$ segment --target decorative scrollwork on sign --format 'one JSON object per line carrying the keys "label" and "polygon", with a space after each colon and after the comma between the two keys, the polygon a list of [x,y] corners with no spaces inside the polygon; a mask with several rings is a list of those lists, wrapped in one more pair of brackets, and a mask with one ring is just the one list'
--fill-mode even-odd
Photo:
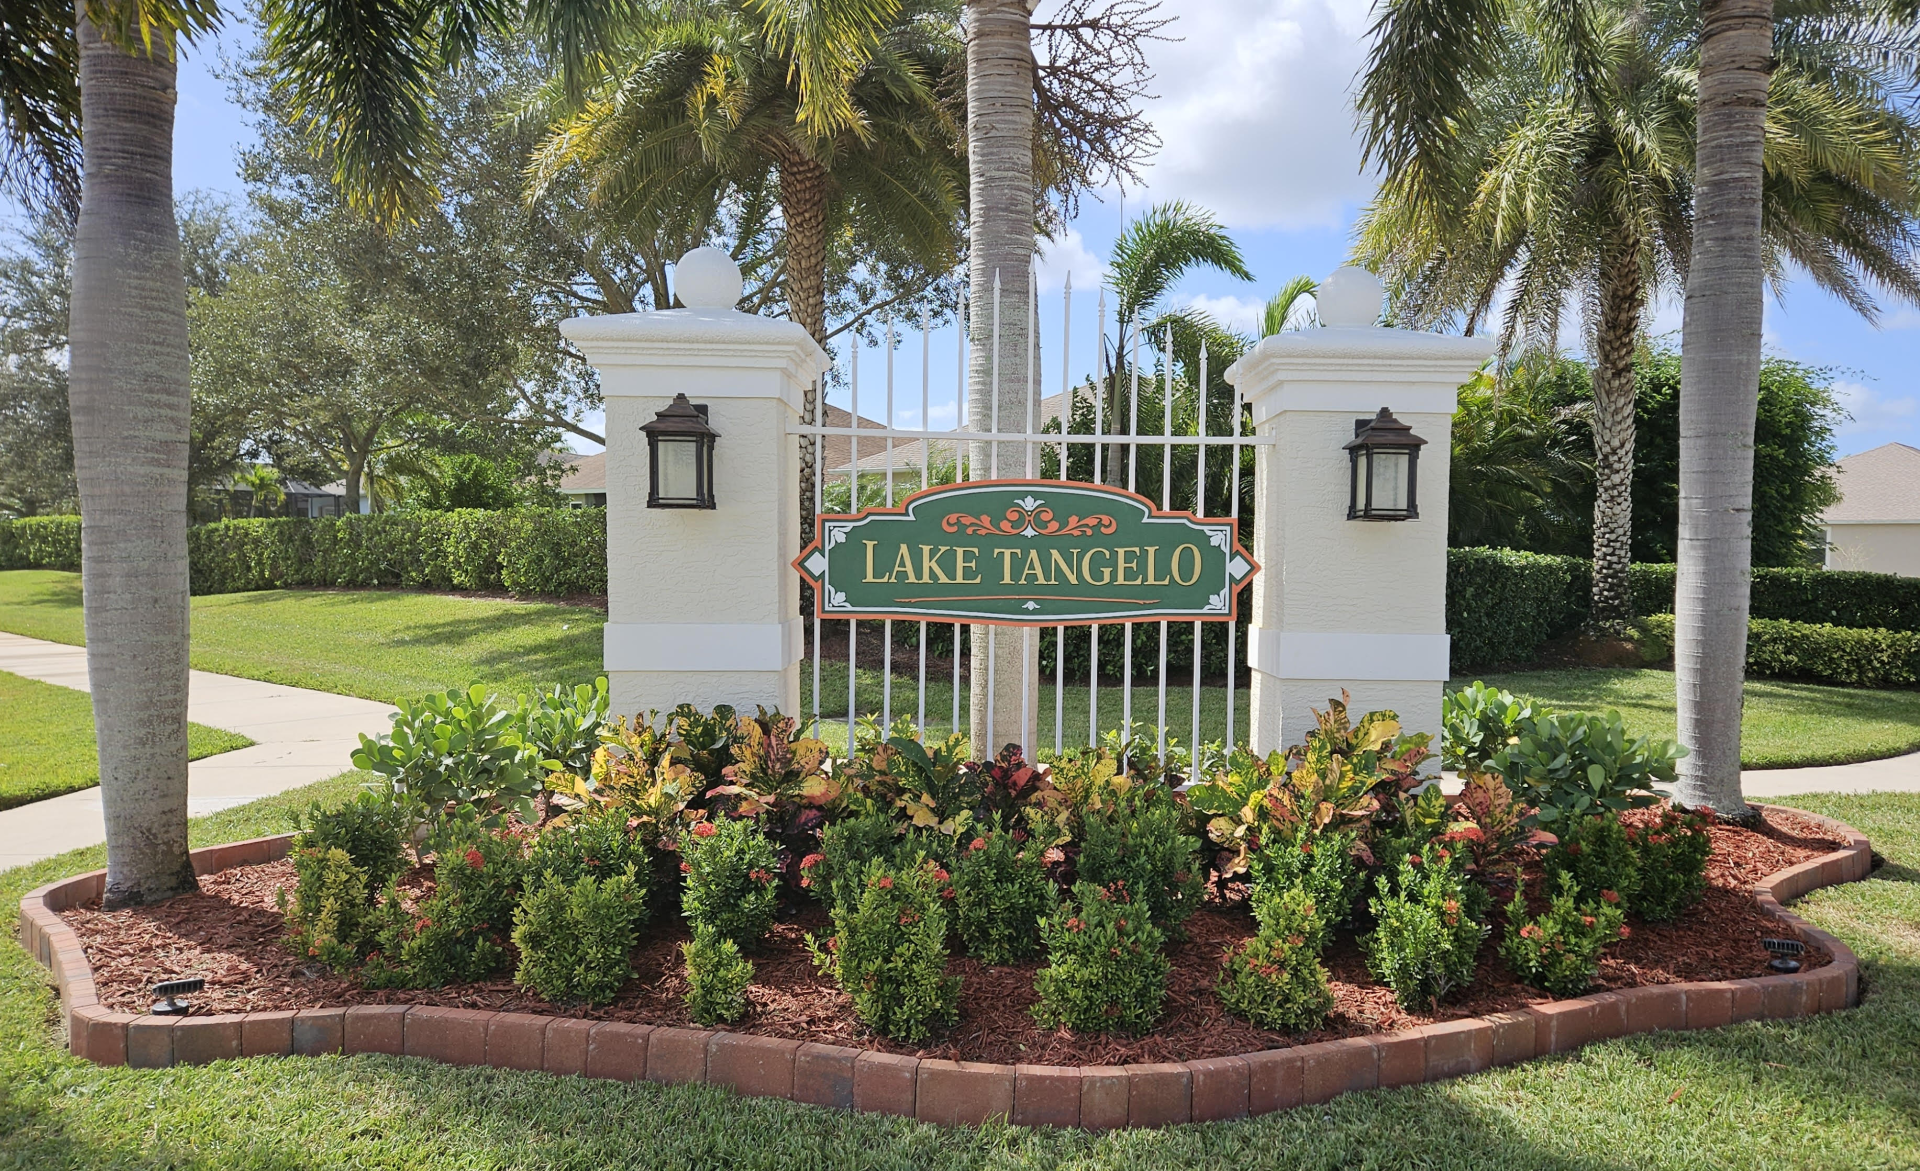
{"label": "decorative scrollwork on sign", "polygon": [[963,527],[969,536],[1005,535],[1063,537],[1091,536],[1096,532],[1109,535],[1117,531],[1117,522],[1110,515],[1098,514],[1083,517],[1072,514],[1064,524],[1056,520],[1053,510],[1037,499],[1029,497],[1015,501],[1007,510],[1003,519],[996,522],[990,514],[975,516],[965,513],[950,513],[942,522],[943,531],[956,533]]}

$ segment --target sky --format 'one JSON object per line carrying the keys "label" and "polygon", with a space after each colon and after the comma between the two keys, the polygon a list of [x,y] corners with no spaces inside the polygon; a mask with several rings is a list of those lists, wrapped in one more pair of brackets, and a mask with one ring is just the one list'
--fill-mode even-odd
{"label": "sky", "polygon": [[[1069,228],[1047,246],[1040,264],[1043,387],[1051,394],[1061,387],[1061,337],[1067,337],[1066,368],[1083,377],[1093,350],[1094,298],[1103,259],[1128,219],[1158,202],[1181,198],[1209,209],[1231,230],[1257,279],[1247,283],[1211,271],[1192,274],[1172,294],[1176,302],[1200,304],[1227,323],[1250,330],[1265,299],[1295,274],[1325,277],[1346,255],[1351,227],[1373,186],[1361,170],[1349,93],[1365,53],[1370,0],[1163,0],[1163,13],[1177,18],[1166,34],[1180,39],[1150,47],[1154,99],[1145,107],[1164,144],[1138,186],[1087,199]],[[1838,394],[1853,418],[1839,428],[1839,453],[1850,454],[1891,441],[1920,444],[1920,307],[1890,307],[1876,328],[1802,277],[1766,306],[1765,337],[1770,353],[1832,369]],[[177,191],[204,188],[239,197],[238,152],[252,140],[246,113],[228,100],[226,84],[215,75],[221,53],[244,50],[252,33],[238,25],[185,55],[180,74],[174,169]],[[955,413],[955,338],[947,329],[933,333],[927,355],[931,426],[952,426]],[[895,422],[920,427],[920,339],[910,336],[895,354]],[[861,414],[883,416],[885,355],[872,348],[861,354]],[[1667,302],[1656,310],[1653,331],[1678,336],[1679,304]],[[1070,275],[1074,291],[1071,334],[1062,333],[1063,287]],[[849,406],[853,380],[842,377],[829,399]]]}

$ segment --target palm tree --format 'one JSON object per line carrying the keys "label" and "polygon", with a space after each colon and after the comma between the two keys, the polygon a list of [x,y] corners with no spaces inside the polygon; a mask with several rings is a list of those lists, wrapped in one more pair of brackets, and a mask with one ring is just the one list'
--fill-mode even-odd
{"label": "palm tree", "polygon": [[[0,58],[0,185],[77,215],[69,338],[70,401],[82,514],[86,636],[109,858],[104,902],[112,908],[158,901],[197,887],[187,850],[187,477],[190,403],[184,274],[173,210],[171,162],[177,48],[220,19],[212,0],[16,0],[4,10],[8,53]],[[428,112],[437,75],[472,51],[481,32],[523,26],[575,71],[624,8],[579,0],[551,0],[524,13],[507,4],[479,10],[453,1],[359,11],[366,19],[343,21],[335,8],[270,0],[263,9],[271,58],[288,93],[336,164],[336,178],[362,205],[394,218],[430,194],[420,173],[435,145]]]}
{"label": "palm tree", "polygon": [[[1386,8],[1380,15],[1359,101],[1368,159],[1392,177],[1391,198],[1410,223],[1431,232],[1426,261],[1398,267],[1403,292],[1434,287],[1430,305],[1466,311],[1471,326],[1490,305],[1499,274],[1589,266],[1582,288],[1595,332],[1638,318],[1625,274],[1638,247],[1640,296],[1660,271],[1660,245],[1688,290],[1683,342],[1683,509],[1681,629],[1676,648],[1682,739],[1692,751],[1682,767],[1682,799],[1734,815],[1745,810],[1738,789],[1739,713],[1748,584],[1748,525],[1762,286],[1794,263],[1865,314],[1874,312],[1869,280],[1911,300],[1917,291],[1912,265],[1916,124],[1903,100],[1916,75],[1908,14],[1885,3],[1797,5],[1774,33],[1769,0],[1716,0],[1703,6],[1585,0],[1548,9],[1516,0],[1444,0]],[[1577,177],[1587,133],[1610,126],[1621,156],[1609,163],[1621,172],[1655,127],[1691,146],[1685,224],[1658,224],[1660,236],[1590,235],[1573,263],[1555,246],[1572,211],[1604,202],[1575,203],[1576,189],[1539,182],[1541,176]],[[1559,301],[1518,296],[1508,322],[1557,320]],[[1479,140],[1504,111],[1517,132],[1505,156]],[[1622,382],[1612,374],[1595,431],[1621,417]],[[1596,442],[1605,495],[1623,444]],[[1596,338],[1596,359],[1615,368],[1632,347]],[[1649,209],[1644,190],[1620,179],[1612,187],[1642,197],[1627,206]],[[1533,73],[1508,75],[1536,44]],[[1652,118],[1653,102],[1676,104],[1679,116]],[[1519,117],[1557,108],[1564,114],[1535,123]]]}
{"label": "palm tree", "polygon": [[1260,337],[1265,337],[1277,334],[1289,329],[1308,328],[1317,324],[1317,311],[1312,308],[1302,309],[1303,304],[1317,298],[1317,283],[1311,276],[1299,275],[1286,282],[1266,304],[1263,311]]}
{"label": "palm tree", "polygon": [[[888,262],[931,278],[950,269],[958,257],[966,172],[955,121],[940,92],[960,64],[954,0],[879,0],[871,39],[843,32],[838,39],[796,31],[796,21],[813,7],[794,0],[688,0],[662,6],[610,57],[603,75],[582,100],[570,102],[561,91],[548,94],[554,128],[534,162],[535,193],[570,167],[579,172],[593,201],[622,216],[646,217],[695,203],[715,190],[757,191],[768,171],[775,173],[784,231],[783,283],[789,316],[824,345],[829,337],[826,290],[831,242],[858,247],[865,263],[875,270]],[[800,484],[803,530],[812,531],[816,438],[802,441]],[[830,49],[851,38],[859,47],[836,62]],[[817,389],[806,389],[805,416],[814,418]],[[839,104],[831,111],[813,95],[815,85]]]}
{"label": "palm tree", "polygon": [[231,476],[232,487],[247,491],[249,495],[247,517],[254,518],[263,506],[269,509],[275,509],[285,502],[285,494],[281,487],[281,477],[277,468],[270,464],[257,464]]}
{"label": "palm tree", "polygon": [[[1498,289],[1510,288],[1501,333],[1509,350],[1523,339],[1551,348],[1570,293],[1586,310],[1593,358],[1595,476],[1592,622],[1615,629],[1630,617],[1631,495],[1634,435],[1633,359],[1648,301],[1663,287],[1677,287],[1688,267],[1693,229],[1694,24],[1689,6],[1606,2],[1564,21],[1536,0],[1519,0],[1506,9],[1490,75],[1473,83],[1439,175],[1394,174],[1360,223],[1358,254],[1390,275],[1401,316],[1424,324],[1462,314],[1470,331],[1484,323]],[[1779,81],[1793,96],[1788,116],[1777,119],[1769,149],[1821,190],[1815,200],[1803,186],[1779,184],[1768,194],[1768,243],[1775,253],[1798,260],[1832,291],[1871,312],[1859,294],[1864,277],[1908,299],[1920,297],[1920,282],[1908,256],[1912,222],[1885,213],[1907,198],[1915,121],[1895,136],[1856,136],[1865,124],[1892,113],[1789,67]],[[1362,104],[1400,101],[1400,78],[1371,73]]]}
{"label": "palm tree", "polygon": [[[1112,247],[1106,284],[1114,295],[1115,328],[1112,345],[1104,363],[1104,419],[1108,434],[1125,434],[1143,421],[1126,419],[1133,376],[1150,383],[1152,375],[1134,369],[1140,350],[1150,366],[1157,362],[1164,340],[1170,339],[1176,362],[1192,380],[1197,380],[1201,346],[1216,360],[1210,370],[1222,373],[1237,354],[1239,339],[1229,342],[1220,326],[1207,313],[1190,306],[1170,306],[1167,295],[1183,276],[1197,268],[1210,268],[1244,280],[1253,280],[1239,248],[1211,213],[1183,201],[1156,205],[1129,223]],[[1118,443],[1108,446],[1104,470],[1106,483],[1124,485],[1135,450]]]}
{"label": "palm tree", "polygon": [[1452,429],[1448,544],[1455,547],[1498,546],[1527,549],[1554,546],[1573,518],[1568,502],[1577,499],[1592,471],[1571,453],[1563,414],[1537,399],[1532,383],[1536,363],[1525,361],[1501,369],[1485,368],[1461,388]]}

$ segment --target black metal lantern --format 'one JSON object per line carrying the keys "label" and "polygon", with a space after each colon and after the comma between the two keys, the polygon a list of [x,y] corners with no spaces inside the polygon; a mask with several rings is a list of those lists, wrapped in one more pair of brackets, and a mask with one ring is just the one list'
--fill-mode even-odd
{"label": "black metal lantern", "polygon": [[1395,419],[1388,408],[1382,407],[1374,418],[1355,420],[1354,437],[1345,447],[1350,456],[1350,500],[1348,514],[1350,520],[1402,520],[1418,518],[1416,493],[1418,453],[1428,441],[1413,434],[1409,426]]}
{"label": "black metal lantern", "polygon": [[647,435],[650,459],[648,508],[712,509],[716,507],[713,479],[715,441],[720,434],[709,426],[707,404],[690,404],[685,394],[677,394],[671,403],[640,429]]}

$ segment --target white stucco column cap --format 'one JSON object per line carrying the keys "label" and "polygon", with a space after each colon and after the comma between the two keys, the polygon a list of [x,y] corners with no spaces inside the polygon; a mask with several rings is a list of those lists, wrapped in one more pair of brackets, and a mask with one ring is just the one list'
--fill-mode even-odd
{"label": "white stucco column cap", "polygon": [[659,311],[577,317],[560,322],[560,331],[596,368],[661,367],[722,369],[757,368],[782,370],[796,384],[808,383],[831,367],[830,357],[799,324],[726,308],[688,308]]}

